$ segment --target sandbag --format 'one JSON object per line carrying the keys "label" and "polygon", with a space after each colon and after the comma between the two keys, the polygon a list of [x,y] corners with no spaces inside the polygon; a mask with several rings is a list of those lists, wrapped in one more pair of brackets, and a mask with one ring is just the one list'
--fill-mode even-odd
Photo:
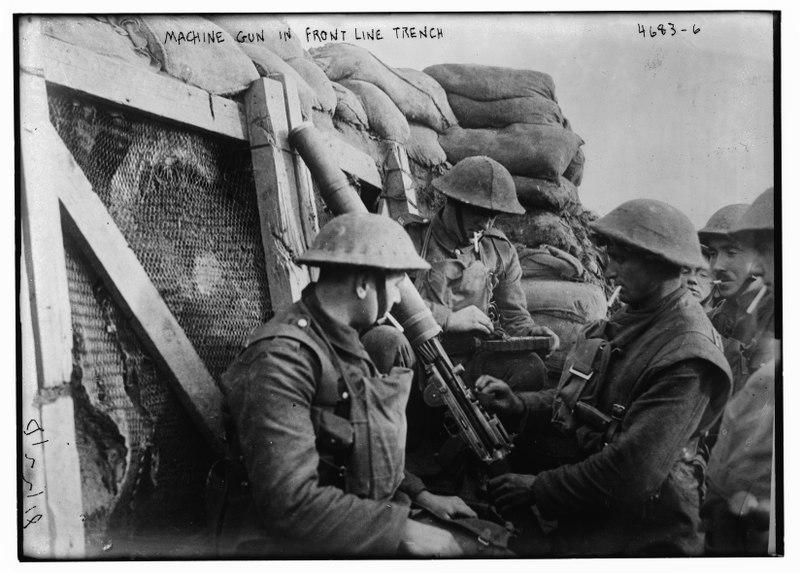
{"label": "sandbag", "polygon": [[489,101],[539,95],[557,102],[554,83],[550,75],[538,71],[472,64],[438,64],[425,68],[423,71],[435,79],[448,94],[457,94],[478,101]]}
{"label": "sandbag", "polygon": [[332,82],[332,86],[337,97],[337,102],[334,117],[340,120],[354,125],[365,130],[369,130],[369,123],[367,114],[359,98],[349,89],[336,82]]}
{"label": "sandbag", "polygon": [[521,247],[517,249],[523,278],[528,278],[540,280],[556,280],[579,281],[583,279],[585,272],[584,266],[576,257],[560,249],[547,245],[542,245],[537,248]]}
{"label": "sandbag", "polygon": [[441,113],[443,117],[446,121],[442,123],[442,127],[440,131],[458,123],[449,103],[446,93],[438,82],[422,71],[409,68],[399,68],[395,70],[407,81],[411,83],[416,87],[421,89],[430,96],[435,106]]}
{"label": "sandbag", "polygon": [[409,123],[410,132],[410,136],[405,146],[409,159],[417,163],[426,167],[433,167],[438,166],[446,162],[447,158],[445,153],[438,141],[438,134],[433,130],[426,126],[414,123]]}
{"label": "sandbag", "polygon": [[602,287],[590,283],[522,278],[522,285],[527,301],[527,307],[535,323],[549,327],[560,337],[560,347],[548,357],[546,364],[548,371],[556,377],[561,373],[566,356],[574,345],[579,329],[588,322],[605,318],[607,309],[605,294]]}
{"label": "sandbag", "polygon": [[42,17],[41,29],[44,34],[72,45],[84,48],[94,53],[120,60],[135,66],[149,68],[151,63],[151,56],[147,50],[139,50],[129,37],[125,29],[89,16],[54,16],[52,17]]}
{"label": "sandbag", "polygon": [[364,48],[344,43],[331,43],[310,50],[312,56],[330,80],[340,82],[345,79],[369,82],[382,90],[395,104],[407,119],[426,125],[440,132],[457,123],[443,91],[435,90],[434,83],[423,80],[416,74],[402,73],[388,66]]}
{"label": "sandbag", "polygon": [[527,209],[541,209],[556,212],[560,212],[569,207],[580,204],[577,188],[567,179],[561,176],[557,185],[551,181],[520,176],[513,176],[519,202]]}
{"label": "sandbag", "polygon": [[454,164],[467,157],[479,155],[487,155],[505,166],[511,174],[559,181],[559,177],[565,170],[582,142],[579,136],[559,125],[529,124],[514,124],[502,129],[464,129],[458,126],[451,128],[439,137],[439,141],[447,155],[448,160]]}
{"label": "sandbag", "polygon": [[540,123],[561,125],[563,121],[562,113],[558,104],[552,100],[538,94],[532,96],[509,98],[490,101],[483,101],[475,100],[451,92],[447,97],[451,107],[461,126],[467,128],[501,128],[516,123],[528,123],[535,124]]}
{"label": "sandbag", "polygon": [[282,74],[293,79],[296,85],[300,102],[302,113],[304,119],[310,119],[312,109],[322,109],[322,105],[316,93],[296,70],[275,54],[261,44],[244,43],[239,46],[245,54],[251,59],[260,75],[266,77],[276,74]]}
{"label": "sandbag", "polygon": [[320,103],[319,109],[332,114],[336,108],[337,100],[336,94],[331,83],[320,68],[311,60],[305,57],[296,57],[286,61],[306,82],[315,92]]}
{"label": "sandbag", "polygon": [[[144,32],[147,36],[148,47],[152,56],[161,63],[163,71],[183,81],[201,88],[215,95],[233,95],[245,90],[260,77],[254,65],[228,33],[212,22],[196,16],[141,16]],[[177,42],[170,39],[173,35],[178,38],[181,33],[192,35],[196,33],[220,38],[225,41],[211,43],[205,42]]]}
{"label": "sandbag", "polygon": [[371,130],[383,139],[391,140],[403,144],[407,141],[410,135],[410,128],[405,117],[391,99],[378,87],[365,81],[355,80],[340,80],[340,84],[349,89],[359,98],[366,112]]}
{"label": "sandbag", "polygon": [[299,36],[293,33],[288,37],[278,35],[290,30],[289,25],[281,18],[273,16],[249,14],[243,15],[228,14],[226,15],[212,15],[207,18],[215,23],[236,39],[237,35],[246,41],[250,33],[252,40],[237,43],[240,47],[253,46],[261,46],[269,50],[283,60],[304,56],[304,51]]}
{"label": "sandbag", "polygon": [[580,244],[570,224],[559,215],[545,211],[532,211],[523,215],[502,215],[497,218],[496,225],[502,230],[512,242],[534,248],[543,245],[550,245],[567,252],[579,258],[581,254]]}
{"label": "sandbag", "polygon": [[564,173],[563,176],[576,186],[581,186],[583,175],[584,170],[585,156],[581,148],[579,147],[575,155],[572,159]]}

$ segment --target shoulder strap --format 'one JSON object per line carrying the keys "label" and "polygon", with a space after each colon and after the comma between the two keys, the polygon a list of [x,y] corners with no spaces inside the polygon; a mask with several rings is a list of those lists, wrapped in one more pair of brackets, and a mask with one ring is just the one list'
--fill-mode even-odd
{"label": "shoulder strap", "polygon": [[261,340],[284,338],[294,340],[308,347],[318,359],[321,366],[321,382],[318,386],[314,399],[315,403],[336,403],[339,398],[338,380],[344,375],[340,364],[335,365],[331,358],[331,353],[324,350],[320,345],[306,330],[310,324],[310,319],[301,317],[292,322],[275,322],[271,321],[258,327],[246,340],[245,348]]}
{"label": "shoulder strap", "polygon": [[[429,224],[425,231],[425,232],[420,252],[420,257],[427,260],[426,258],[429,246],[433,225]],[[419,291],[422,285],[422,279],[424,272],[420,270],[416,272],[414,279],[414,285]]]}

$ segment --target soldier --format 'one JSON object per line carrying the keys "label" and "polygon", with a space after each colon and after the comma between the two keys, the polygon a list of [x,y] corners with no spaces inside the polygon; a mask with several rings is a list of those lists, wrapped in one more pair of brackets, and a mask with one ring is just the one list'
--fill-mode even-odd
{"label": "soldier", "polygon": [[301,300],[252,332],[244,350],[221,378],[229,420],[229,441],[240,454],[243,467],[230,466],[226,482],[247,486],[235,494],[222,529],[223,550],[255,555],[393,555],[399,550],[412,555],[453,555],[457,550],[453,536],[443,530],[409,520],[409,494],[442,516],[475,515],[460,499],[435,497],[404,475],[405,410],[412,374],[408,368],[394,368],[385,374],[378,371],[357,336],[386,314],[399,297],[397,286],[407,271],[428,269],[429,265],[419,257],[403,228],[388,218],[366,213],[337,216],[322,229],[312,247],[297,261],[320,268],[320,280],[304,289]]}
{"label": "soldier", "polygon": [[[773,322],[768,325],[769,340],[769,356],[764,356],[765,360],[749,377],[740,391],[734,394],[726,407],[722,420],[719,438],[712,450],[708,468],[708,498],[703,508],[703,514],[707,521],[707,549],[710,554],[739,555],[747,554],[764,555],[775,551],[774,535],[770,541],[770,507],[774,508],[774,444],[775,374],[779,357]],[[770,188],[756,199],[729,231],[732,237],[755,257],[763,272],[764,284],[774,287],[774,190]]]}
{"label": "soldier", "polygon": [[535,353],[503,354],[475,351],[474,337],[486,337],[500,330],[511,336],[549,336],[554,350],[558,344],[558,336],[546,326],[535,325],[530,315],[521,282],[522,273],[516,250],[502,231],[492,226],[499,213],[520,214],[526,212],[518,202],[512,177],[502,165],[488,157],[478,156],[463,159],[445,175],[433,181],[433,186],[447,198],[444,207],[430,220],[408,220],[406,227],[420,254],[431,265],[431,269],[417,275],[416,285],[443,330],[443,345],[453,361],[463,363],[466,369],[465,377],[473,383],[480,374],[491,374],[507,381],[514,387],[523,384],[530,389],[537,389],[547,379],[543,361]]}
{"label": "soldier", "polygon": [[761,279],[754,272],[757,257],[752,250],[746,248],[729,234],[730,227],[749,209],[747,204],[732,204],[722,208],[712,215],[705,227],[698,232],[701,244],[705,246],[710,262],[712,273],[717,281],[714,304],[709,316],[713,325],[723,337],[726,354],[734,371],[734,393],[749,374],[763,361],[759,341],[773,319],[774,305],[772,294]]}
{"label": "soldier", "polygon": [[547,552],[560,555],[692,555],[703,552],[699,513],[704,461],[697,447],[699,439],[721,413],[730,389],[730,371],[721,350],[719,337],[694,296],[681,286],[680,268],[702,266],[702,257],[695,230],[686,216],[667,203],[640,198],[621,205],[591,225],[608,249],[607,277],[621,287],[620,298],[627,305],[608,319],[591,323],[582,330],[567,360],[557,389],[530,393],[514,393],[505,382],[484,376],[475,384],[487,406],[505,417],[509,424],[523,421],[529,438],[546,441],[550,435],[570,442],[573,455],[560,466],[533,475],[507,474],[489,481],[490,492],[503,512],[533,506],[542,519],[558,520],[554,531],[528,546],[516,547],[519,552]]}
{"label": "soldier", "polygon": [[688,289],[698,300],[704,308],[709,301],[712,295],[712,290],[711,278],[708,264],[703,266],[692,268],[684,266],[681,270],[682,286]]}
{"label": "soldier", "polygon": [[[476,351],[475,338],[497,335],[501,329],[509,336],[548,336],[552,339],[551,350],[558,347],[558,337],[549,328],[535,324],[530,315],[521,283],[522,272],[516,250],[501,230],[492,227],[498,213],[525,213],[516,196],[513,179],[504,167],[487,156],[467,157],[432,185],[448,198],[443,208],[432,220],[410,217],[403,221],[420,254],[432,267],[417,274],[415,284],[443,330],[442,343],[451,359],[465,367],[464,380],[470,386],[482,374],[490,374],[507,381],[513,388],[532,390],[540,389],[548,376],[542,359],[533,352],[498,352]],[[415,385],[409,403],[409,461],[411,469],[422,477],[431,488],[441,492],[458,493],[473,503],[477,494],[473,483],[481,478],[472,476],[463,454],[462,444],[450,438],[445,428],[445,416],[443,410],[433,410],[424,403],[419,385]],[[409,366],[408,355],[396,330],[385,327],[373,329],[364,338],[364,344],[380,366],[402,365]]]}

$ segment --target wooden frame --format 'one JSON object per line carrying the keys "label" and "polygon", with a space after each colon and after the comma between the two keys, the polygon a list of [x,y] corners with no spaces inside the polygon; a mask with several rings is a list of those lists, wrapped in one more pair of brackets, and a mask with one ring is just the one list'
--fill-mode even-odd
{"label": "wooden frame", "polygon": [[245,104],[248,120],[253,168],[260,216],[262,236],[271,302],[274,310],[284,309],[300,298],[300,293],[310,280],[307,270],[295,264],[294,259],[302,253],[306,245],[302,232],[294,156],[288,141],[289,125],[285,106],[284,85],[279,81],[263,78],[254,83],[246,93]]}
{"label": "wooden frame", "polygon": [[[81,557],[84,553],[84,533],[82,519],[82,500],[73,404],[69,389],[72,371],[72,330],[65,257],[56,189],[59,175],[36,160],[49,152],[48,129],[53,129],[49,122],[48,103],[44,79],[22,72],[20,76],[20,91],[26,95],[20,99],[20,133],[23,192],[21,225],[24,246],[21,277],[26,279],[21,292],[29,299],[20,308],[29,310],[31,326],[27,349],[33,352],[34,360],[27,362],[36,369],[23,379],[23,412],[28,418],[22,421],[23,480],[21,484],[23,547],[31,557]],[[19,35],[35,50],[39,27],[26,24]],[[36,515],[42,516],[33,523]]]}

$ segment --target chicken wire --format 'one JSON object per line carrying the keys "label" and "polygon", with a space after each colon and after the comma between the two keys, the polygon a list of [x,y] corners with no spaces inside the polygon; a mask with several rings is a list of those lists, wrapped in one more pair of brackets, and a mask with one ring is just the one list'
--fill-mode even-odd
{"label": "chicken wire", "polygon": [[251,329],[272,316],[250,156],[247,145],[239,145],[153,121],[137,114],[126,113],[58,91],[50,91],[50,119],[99,196],[159,292],[214,377],[218,378],[238,351],[242,342]]}
{"label": "chicken wire", "polygon": [[100,278],[94,273],[73,241],[68,236],[64,242],[73,332],[73,373],[71,381],[82,488],[83,514],[87,556],[116,556],[194,555],[197,551],[196,542],[205,533],[204,484],[212,459],[207,447],[171,389],[169,375],[162,372],[147,353]]}

